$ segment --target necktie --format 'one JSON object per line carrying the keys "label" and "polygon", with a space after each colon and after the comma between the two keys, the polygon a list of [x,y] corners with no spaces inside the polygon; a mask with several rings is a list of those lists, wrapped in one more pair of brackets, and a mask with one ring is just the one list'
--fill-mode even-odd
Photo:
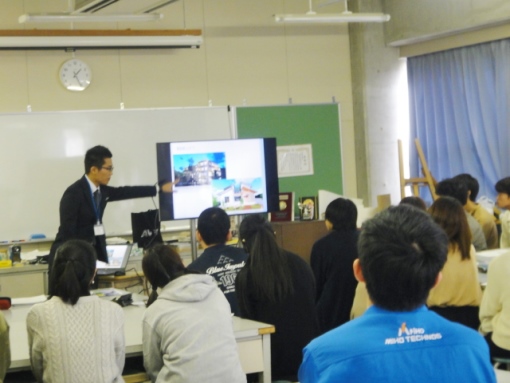
{"label": "necktie", "polygon": [[101,194],[99,189],[98,189],[93,193],[94,195],[94,199],[97,209],[98,213],[99,211],[101,200]]}

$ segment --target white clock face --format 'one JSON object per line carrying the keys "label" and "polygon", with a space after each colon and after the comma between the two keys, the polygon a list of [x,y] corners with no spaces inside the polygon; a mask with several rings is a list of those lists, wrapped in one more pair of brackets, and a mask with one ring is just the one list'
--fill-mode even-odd
{"label": "white clock face", "polygon": [[83,91],[89,86],[91,82],[92,74],[90,69],[88,65],[84,62],[78,59],[72,59],[65,62],[61,67],[59,76],[62,83],[68,90],[73,91]]}

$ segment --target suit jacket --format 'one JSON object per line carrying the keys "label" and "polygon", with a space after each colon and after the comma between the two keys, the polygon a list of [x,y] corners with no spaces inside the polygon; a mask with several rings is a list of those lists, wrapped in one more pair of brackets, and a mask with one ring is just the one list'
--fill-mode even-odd
{"label": "suit jacket", "polygon": [[[60,224],[55,241],[52,246],[49,257],[49,262],[50,270],[56,250],[62,244],[66,241],[72,239],[81,239],[95,245],[97,253],[98,259],[107,263],[106,243],[105,236],[94,236],[94,229],[97,219],[95,207],[90,186],[85,176],[84,176],[67,188],[62,197],[60,203]],[[113,187],[101,185],[100,190],[102,197],[99,210],[99,215],[101,222],[105,208],[108,202],[136,198],[155,196],[157,191],[155,186]]]}

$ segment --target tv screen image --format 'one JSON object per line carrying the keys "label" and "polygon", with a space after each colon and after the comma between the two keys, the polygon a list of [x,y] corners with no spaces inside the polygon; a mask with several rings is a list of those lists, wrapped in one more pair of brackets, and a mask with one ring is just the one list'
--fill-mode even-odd
{"label": "tv screen image", "polygon": [[172,194],[160,193],[161,220],[186,219],[197,218],[204,209],[215,206],[220,207],[231,215],[274,211],[278,209],[278,183],[276,153],[276,138],[258,138],[252,139],[157,143],[158,178],[160,183],[171,181],[175,182]]}

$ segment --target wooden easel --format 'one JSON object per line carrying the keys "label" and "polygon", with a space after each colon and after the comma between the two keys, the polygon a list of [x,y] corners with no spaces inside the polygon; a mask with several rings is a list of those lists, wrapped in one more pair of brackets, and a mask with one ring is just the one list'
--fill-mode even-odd
{"label": "wooden easel", "polygon": [[428,187],[431,193],[433,200],[437,198],[435,191],[435,186],[436,182],[431,174],[427,163],[420,143],[417,137],[414,142],[417,150],[421,165],[424,177],[420,178],[410,178],[406,179],[404,176],[403,157],[402,141],[398,140],[399,169],[400,174],[400,178],[401,198],[405,198],[405,187],[409,185],[412,187],[412,192],[413,196],[419,196],[419,187],[424,186]]}

